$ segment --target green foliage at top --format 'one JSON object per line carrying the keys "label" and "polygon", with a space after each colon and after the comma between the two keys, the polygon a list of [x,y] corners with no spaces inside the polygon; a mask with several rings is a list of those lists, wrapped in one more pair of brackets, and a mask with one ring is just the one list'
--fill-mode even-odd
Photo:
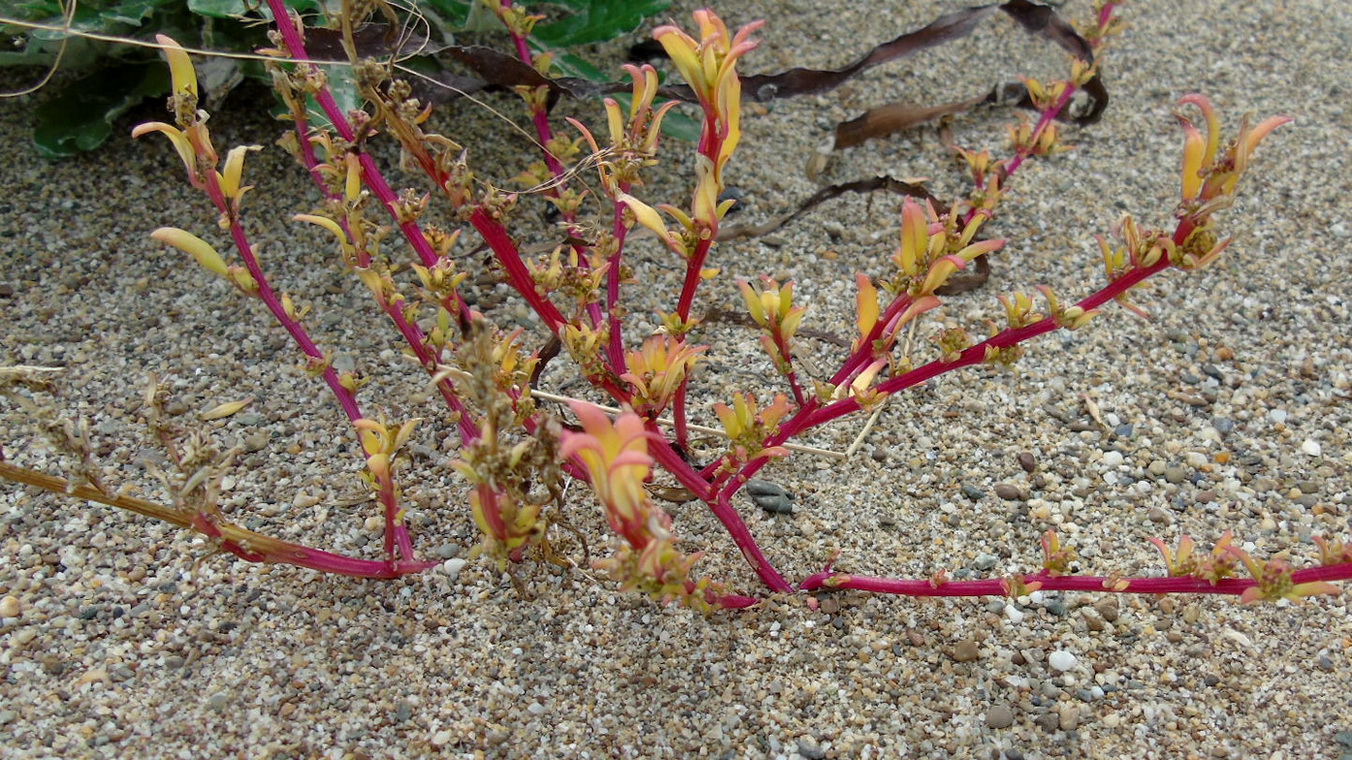
{"label": "green foliage at top", "polygon": [[[113,121],[145,98],[168,94],[157,50],[138,43],[152,43],[156,33],[167,34],[186,46],[231,52],[249,52],[267,44],[262,22],[270,17],[265,6],[255,0],[85,0],[77,5],[68,25],[76,34],[64,33],[69,4],[51,0],[20,0],[0,10],[8,23],[0,22],[0,31],[8,40],[0,45],[0,66],[59,66],[64,75],[38,111],[33,143],[39,152],[49,158],[66,157],[98,147],[111,134]],[[607,40],[634,30],[644,18],[667,8],[670,0],[560,0],[541,8],[547,19],[535,28],[535,42],[550,49],[567,48]],[[473,0],[422,0],[417,7],[447,40],[455,31],[501,29],[491,12]],[[263,77],[262,67],[253,62],[219,58],[198,69],[209,99],[219,99],[244,77]],[[288,7],[310,16],[324,11],[320,0],[285,0]],[[590,78],[598,78],[599,72],[571,54],[571,73],[592,72]],[[123,38],[128,41],[109,41],[81,35]],[[53,29],[34,29],[28,25],[42,25]]]}

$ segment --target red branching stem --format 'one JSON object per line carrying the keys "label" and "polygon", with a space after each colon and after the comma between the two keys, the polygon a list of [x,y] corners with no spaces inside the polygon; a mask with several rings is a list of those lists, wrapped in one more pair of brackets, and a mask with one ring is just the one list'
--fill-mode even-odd
{"label": "red branching stem", "polygon": [[[1061,113],[1069,103],[1078,88],[1073,82],[1068,82],[1063,93],[1051,107],[1041,112],[1039,119],[1034,127],[1028,140],[1028,144],[1019,148],[1016,154],[1007,167],[1003,177],[1002,186],[1033,153],[1033,149],[1044,131]],[[964,221],[968,223],[977,212],[977,209],[972,209]]]}
{"label": "red branching stem", "polygon": [[[359,152],[363,182],[386,208],[424,266],[434,266],[440,258],[416,222],[400,220],[398,198],[388,184],[373,157],[364,152]],[[295,21],[283,0],[266,0],[291,58],[306,61],[311,61]],[[328,87],[323,87],[313,95],[316,101],[341,137],[348,142],[355,141],[356,135],[347,116],[342,112]],[[457,294],[453,310],[463,322],[468,322],[470,315],[469,308]],[[312,70],[318,70],[314,64],[308,64]]]}
{"label": "red branching stem", "polygon": [[[889,394],[898,392],[954,370],[983,363],[988,349],[1010,348],[1030,339],[1060,328],[1054,318],[1048,317],[1038,322],[1024,327],[1007,329],[961,352],[957,360],[950,362],[936,360],[911,371],[884,381],[875,388],[879,392]],[[1150,267],[1134,269],[1076,304],[1086,311],[1092,310],[1123,294],[1146,279],[1171,267],[1170,261],[1162,256],[1160,260]],[[781,426],[781,435],[793,435],[849,414],[860,408],[856,399],[850,398],[832,403],[801,420],[800,415]]]}
{"label": "red branching stem", "polygon": [[[1000,184],[1002,189],[1006,187],[1009,180],[1026,160],[1031,156],[1044,131],[1059,117],[1079,89],[1074,81],[1068,80],[1064,92],[1051,107],[1041,112],[1026,144],[1019,147],[1015,155],[1000,176]],[[1097,21],[1100,35],[1090,43],[1095,54],[1103,42],[1102,32],[1107,30],[1113,19],[1113,12],[1117,3],[1107,3],[1100,12]],[[973,208],[968,211],[963,220],[964,225],[971,222],[980,209]]]}
{"label": "red branching stem", "polygon": [[677,315],[683,320],[689,319],[696,293],[702,281],[701,273],[717,232],[716,228],[697,243],[687,262],[685,276],[676,311]]}
{"label": "red branching stem", "polygon": [[51,491],[123,509],[196,531],[220,541],[221,548],[247,561],[285,564],[353,577],[387,579],[424,571],[437,563],[420,561],[396,562],[365,560],[314,549],[253,532],[220,518],[169,507],[122,493],[105,493],[92,486],[73,483],[61,478],[30,470],[0,460],[0,479],[16,481]]}
{"label": "red branching stem", "polygon": [[885,338],[889,340],[894,336],[884,336],[883,333],[895,319],[913,303],[909,293],[902,293],[891,302],[879,317],[867,336],[863,336],[856,350],[844,363],[829,382],[836,386],[849,381],[877,357],[873,347],[880,340]]}
{"label": "red branching stem", "polygon": [[[427,344],[425,335],[417,325],[408,321],[404,313],[397,305],[377,299],[382,309],[394,324],[424,369],[433,375],[437,371],[438,359]],[[451,412],[455,415],[462,440],[467,444],[480,439],[481,433],[478,426],[460,398],[449,378],[442,378],[436,385]],[[330,201],[341,202],[342,198],[329,190],[318,168],[319,163],[309,140],[305,139],[307,128],[303,120],[296,115],[296,133],[302,147],[301,160],[318,188]],[[364,249],[357,249],[357,265],[364,268],[370,266],[370,252]],[[347,217],[336,220],[349,240],[356,240]]]}
{"label": "red branching stem", "polygon": [[557,334],[567,322],[556,306],[539,292],[515,244],[501,223],[491,217],[481,206],[472,212],[470,222],[489,246],[504,269],[512,285],[526,300],[530,306],[541,318],[550,331]]}
{"label": "red branching stem", "polygon": [[792,355],[788,342],[780,332],[773,332],[772,338],[780,356],[783,357],[788,368],[785,377],[790,386],[795,402],[800,408],[806,404],[806,398],[792,363]]}
{"label": "red branching stem", "polygon": [[[623,321],[620,310],[620,306],[623,254],[628,228],[623,222],[624,212],[626,204],[617,200],[614,205],[614,217],[612,231],[615,242],[615,253],[609,262],[609,268],[606,273],[607,277],[606,309],[608,316],[607,358],[612,368],[618,375],[627,372],[627,365],[624,354],[623,329]],[[629,189],[628,183],[620,183],[620,191],[627,193]]]}
{"label": "red branching stem", "polygon": [[728,532],[741,552],[763,583],[775,593],[791,593],[793,588],[776,569],[765,556],[740,515],[732,505],[728,494],[716,492],[671,446],[650,422],[649,453],[657,463],[674,476],[678,482],[706,503]]}
{"label": "red branching stem", "polygon": [[[1081,591],[1107,593],[1167,594],[1176,593],[1238,595],[1259,584],[1253,579],[1225,579],[1215,583],[1190,576],[1123,578],[1118,577],[1064,575],[1053,577],[1045,572],[1021,576],[1020,580],[1040,591]],[[906,580],[824,571],[808,577],[797,587],[804,592],[825,589],[849,589],[918,597],[935,597],[1008,596],[1009,583],[1004,579],[935,582],[929,579]],[[1290,577],[1293,584],[1352,579],[1352,562],[1295,571]]]}

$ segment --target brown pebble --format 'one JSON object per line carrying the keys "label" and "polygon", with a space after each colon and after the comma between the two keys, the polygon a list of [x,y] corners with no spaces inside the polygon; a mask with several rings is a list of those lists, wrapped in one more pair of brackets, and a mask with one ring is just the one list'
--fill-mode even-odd
{"label": "brown pebble", "polygon": [[979,648],[976,642],[971,640],[964,640],[957,643],[954,647],[952,655],[953,659],[958,662],[969,662],[977,660],[980,655]]}
{"label": "brown pebble", "polygon": [[1036,468],[1036,461],[1032,452],[1022,452],[1017,455],[1017,460],[1022,469],[1028,473],[1032,473]]}
{"label": "brown pebble", "polygon": [[923,635],[917,631],[911,630],[907,632],[908,639],[912,645],[918,647],[922,646],[926,643]]}
{"label": "brown pebble", "polygon": [[1095,632],[1101,632],[1107,627],[1107,623],[1099,613],[1091,608],[1085,608],[1082,612],[1082,616],[1085,620],[1088,629]]}
{"label": "brown pebble", "polygon": [[1094,604],[1094,608],[1102,618],[1109,622],[1116,622],[1120,615],[1118,598],[1109,596],[1101,599]]}
{"label": "brown pebble", "polygon": [[1064,731],[1070,731],[1074,730],[1078,727],[1079,715],[1079,710],[1075,705],[1067,703],[1062,703],[1057,709],[1060,728]]}
{"label": "brown pebble", "polygon": [[1019,488],[1013,484],[1005,483],[997,483],[994,487],[995,492],[998,497],[1004,500],[1017,500],[1023,497]]}
{"label": "brown pebble", "polygon": [[14,618],[19,616],[22,611],[21,603],[17,598],[11,595],[7,595],[0,599],[0,618]]}

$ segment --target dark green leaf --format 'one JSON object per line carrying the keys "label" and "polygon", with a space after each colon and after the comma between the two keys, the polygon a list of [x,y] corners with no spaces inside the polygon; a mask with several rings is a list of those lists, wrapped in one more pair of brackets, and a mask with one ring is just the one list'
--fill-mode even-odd
{"label": "dark green leaf", "polygon": [[557,0],[556,4],[572,9],[574,13],[554,23],[536,25],[533,36],[539,41],[554,47],[567,47],[609,40],[634,30],[647,17],[664,10],[670,5],[670,0]]}
{"label": "dark green leaf", "polygon": [[105,141],[111,133],[113,120],[147,97],[169,93],[170,83],[167,68],[159,62],[140,64],[128,64],[107,68],[73,83],[38,108],[36,114],[38,122],[34,132],[34,141],[40,153],[49,158],[58,158],[93,149]]}

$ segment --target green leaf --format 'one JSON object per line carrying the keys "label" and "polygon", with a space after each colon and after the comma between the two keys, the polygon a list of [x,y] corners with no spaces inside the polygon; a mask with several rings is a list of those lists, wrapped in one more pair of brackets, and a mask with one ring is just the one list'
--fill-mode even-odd
{"label": "green leaf", "polygon": [[[662,134],[688,142],[698,142],[703,126],[703,121],[687,112],[683,112],[679,106],[667,112],[663,119],[661,127]],[[632,100],[632,93],[614,93],[612,96],[625,112],[629,110]],[[662,99],[656,99],[653,104],[654,110],[662,105],[666,101]]]}
{"label": "green leaf", "polygon": [[647,17],[665,10],[670,4],[670,0],[556,0],[555,4],[571,9],[575,13],[553,23],[537,25],[532,36],[548,45],[556,47],[567,47],[609,40],[634,30]]}
{"label": "green leaf", "polygon": [[419,10],[429,10],[440,16],[442,20],[459,29],[463,29],[467,23],[472,11],[481,5],[477,2],[472,2],[468,0],[423,0],[419,4]]}
{"label": "green leaf", "polygon": [[111,133],[114,120],[147,97],[167,94],[171,88],[167,67],[157,61],[150,63],[121,65],[103,69],[66,87],[56,96],[39,106],[36,113],[38,123],[34,131],[34,142],[40,153],[46,158],[59,158],[94,149],[106,140]]}
{"label": "green leaf", "polygon": [[201,16],[216,18],[231,18],[243,16],[249,9],[244,0],[188,0],[187,6],[190,11]]}
{"label": "green leaf", "polygon": [[557,56],[554,61],[554,65],[563,75],[583,78],[594,82],[604,82],[609,80],[607,74],[596,66],[574,54],[568,53]]}

